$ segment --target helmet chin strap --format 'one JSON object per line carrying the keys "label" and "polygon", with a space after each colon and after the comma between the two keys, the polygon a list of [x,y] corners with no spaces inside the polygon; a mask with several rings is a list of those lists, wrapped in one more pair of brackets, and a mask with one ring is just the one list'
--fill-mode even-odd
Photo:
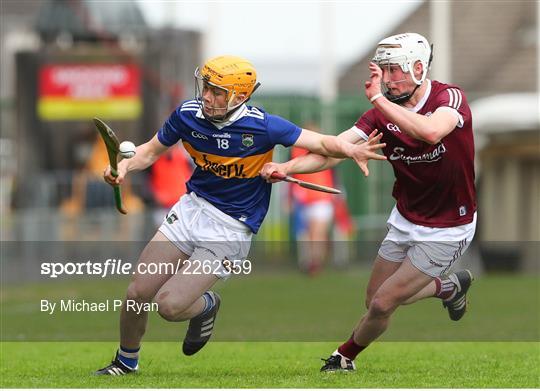
{"label": "helmet chin strap", "polygon": [[[240,108],[245,101],[230,110],[229,110],[224,114],[220,116],[213,116],[207,115],[204,109],[201,110],[204,117],[209,121],[215,123],[225,122],[230,116]],[[216,108],[207,106],[211,109],[214,110],[227,110],[227,108],[225,107],[220,107]]]}
{"label": "helmet chin strap", "polygon": [[[217,109],[222,110],[226,110],[226,113],[223,115],[218,117],[214,116],[210,116],[206,114],[204,110],[201,110],[204,117],[209,121],[215,123],[225,122],[235,112],[244,104],[250,100],[252,94],[259,88],[261,84],[257,82],[254,87],[249,97],[235,106],[230,107],[228,102],[227,107],[217,108],[213,107],[209,107],[210,109],[215,110]],[[230,99],[230,101],[234,100],[235,94],[234,92]]]}
{"label": "helmet chin strap", "polygon": [[400,105],[405,103],[413,96],[416,91],[420,86],[421,85],[416,85],[412,92],[408,93],[404,93],[399,95],[393,95],[388,92],[390,91],[387,91],[383,94],[387,99],[393,103]]}
{"label": "helmet chin strap", "polygon": [[[230,103],[233,99],[234,101],[235,93],[234,91],[228,101],[224,107],[217,107],[206,105],[201,101],[201,106],[202,106],[201,110],[204,117],[209,121],[214,123],[218,123],[226,121],[244,102],[232,107],[231,108]],[[214,112],[217,110],[221,110],[225,111],[225,114],[218,116],[211,116],[205,113],[204,108],[210,109]]]}

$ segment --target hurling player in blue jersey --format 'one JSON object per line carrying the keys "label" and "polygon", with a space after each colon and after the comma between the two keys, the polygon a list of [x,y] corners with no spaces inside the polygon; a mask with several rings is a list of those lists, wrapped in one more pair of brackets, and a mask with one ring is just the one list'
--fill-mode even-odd
{"label": "hurling player in blue jersey", "polygon": [[[273,148],[278,144],[286,146],[295,145],[315,153],[333,157],[354,159],[367,176],[367,159],[386,159],[374,151],[384,146],[380,141],[380,136],[373,132],[368,142],[358,145],[300,128],[287,120],[247,105],[247,101],[258,86],[255,68],[247,60],[232,56],[221,56],[207,61],[202,68],[196,70],[196,98],[182,103],[171,115],[151,140],[137,147],[135,157],[119,162],[117,178],[113,177],[108,166],[104,172],[104,178],[110,185],[121,184],[128,172],[148,168],[168,148],[180,142],[193,159],[196,169],[187,184],[187,192],[169,212],[161,227],[143,251],[132,280],[129,285],[120,318],[120,345],[113,362],[95,373],[101,375],[123,375],[137,371],[140,345],[147,323],[148,313],[130,310],[129,303],[157,303],[159,314],[169,322],[190,321],[183,345],[183,354],[192,355],[199,351],[210,339],[221,300],[218,294],[209,290],[220,278],[227,278],[231,273],[231,261],[246,259],[252,235],[258,231],[268,209],[271,187],[259,174],[264,164],[272,161]],[[180,270],[160,269],[168,272],[157,274],[142,273],[152,263],[175,265],[182,261]],[[195,265],[195,260],[208,263]]]}

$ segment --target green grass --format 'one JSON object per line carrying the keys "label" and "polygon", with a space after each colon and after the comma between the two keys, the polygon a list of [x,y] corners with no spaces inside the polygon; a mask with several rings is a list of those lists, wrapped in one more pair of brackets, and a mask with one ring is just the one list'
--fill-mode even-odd
{"label": "green grass", "polygon": [[358,371],[351,374],[319,374],[320,358],[328,356],[348,335],[362,313],[367,272],[357,269],[347,272],[328,272],[316,279],[309,279],[295,272],[255,274],[217,284],[224,301],[212,342],[194,358],[181,355],[179,341],[184,334],[186,324],[168,323],[152,312],[143,346],[140,373],[126,378],[97,378],[91,375],[93,371],[109,362],[118,344],[118,313],[58,313],[52,316],[39,312],[39,300],[44,299],[56,300],[68,298],[95,300],[122,298],[128,281],[107,279],[69,280],[19,285],[4,284],[0,292],[0,317],[2,341],[0,345],[0,386],[5,387],[50,388],[184,388],[215,387],[246,388],[403,388],[489,388],[540,387],[540,300],[538,275],[488,275],[476,280],[469,294],[471,309],[460,322],[451,322],[439,300],[432,299],[399,308],[382,340],[363,352],[357,361]]}
{"label": "green grass", "polygon": [[442,343],[412,342],[375,343],[357,359],[358,369],[355,373],[320,374],[320,357],[326,356],[336,347],[336,343],[312,343],[212,342],[196,356],[186,357],[180,354],[180,344],[152,342],[143,345],[141,371],[136,375],[125,377],[94,377],[92,372],[109,361],[115,347],[115,343],[39,343],[5,342],[1,344],[2,364],[0,370],[1,387],[14,388],[251,388],[498,388],[539,388],[540,343]]}
{"label": "green grass", "polygon": [[[355,270],[350,272],[328,272],[316,279],[309,279],[293,271],[289,273],[259,274],[233,278],[216,286],[223,298],[222,309],[214,341],[259,341],[263,342],[334,341],[344,339],[364,311],[364,291],[367,281],[367,271]],[[385,341],[540,341],[540,293],[538,275],[491,275],[480,278],[474,283],[469,296],[471,311],[459,322],[450,322],[439,300],[431,299],[400,308],[393,318],[391,327],[383,337]],[[107,279],[69,280],[21,285],[4,285],[0,291],[1,336],[3,341],[116,341],[118,337],[118,312],[92,313],[57,313],[50,315],[40,312],[39,304],[41,299],[58,300],[62,298],[73,298],[94,301],[124,297],[127,281]],[[156,313],[151,313],[146,341],[176,341],[183,332],[186,324],[166,323]]]}

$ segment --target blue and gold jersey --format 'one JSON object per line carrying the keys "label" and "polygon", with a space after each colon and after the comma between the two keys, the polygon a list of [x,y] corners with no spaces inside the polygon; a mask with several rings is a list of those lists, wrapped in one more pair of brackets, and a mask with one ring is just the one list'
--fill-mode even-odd
{"label": "blue and gold jersey", "polygon": [[208,201],[223,212],[247,225],[256,234],[268,210],[271,191],[271,185],[259,176],[259,171],[265,163],[272,161],[273,147],[278,144],[289,146],[295,143],[302,131],[298,126],[280,117],[268,114],[259,108],[243,105],[226,122],[214,124],[204,118],[196,100],[185,101],[174,111],[158,132],[158,139],[164,146],[171,146],[181,140],[184,147],[195,162],[196,168],[187,185],[187,189]]}

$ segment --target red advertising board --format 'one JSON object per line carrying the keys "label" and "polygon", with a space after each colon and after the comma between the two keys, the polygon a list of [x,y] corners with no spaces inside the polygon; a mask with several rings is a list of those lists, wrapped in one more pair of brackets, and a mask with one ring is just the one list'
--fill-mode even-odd
{"label": "red advertising board", "polygon": [[140,74],[139,67],[134,64],[52,64],[41,66],[39,74],[38,113],[41,119],[48,120],[67,120],[86,119],[96,116],[107,119],[136,119],[140,114],[141,110],[140,85]]}

